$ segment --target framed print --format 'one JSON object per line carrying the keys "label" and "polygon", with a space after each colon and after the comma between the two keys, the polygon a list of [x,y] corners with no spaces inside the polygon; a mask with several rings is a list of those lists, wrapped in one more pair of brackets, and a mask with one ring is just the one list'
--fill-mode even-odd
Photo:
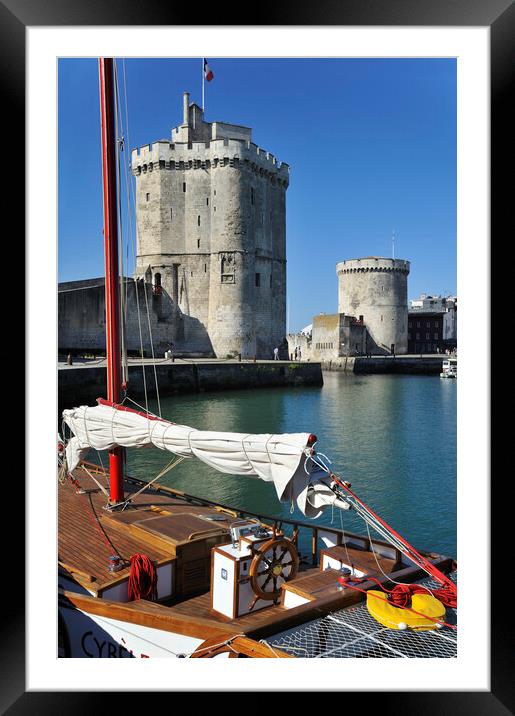
{"label": "framed print", "polygon": [[[342,3],[339,8],[282,5],[279,7],[260,6],[250,23],[190,24],[192,12],[148,2],[144,9],[129,0],[118,13],[112,5],[45,3],[6,1],[1,5],[3,88],[13,129],[27,123],[24,152],[18,141],[15,156],[8,153],[10,179],[4,191],[10,191],[9,206],[26,185],[27,425],[24,428],[27,471],[25,525],[22,524],[21,499],[17,499],[18,536],[26,529],[26,593],[16,579],[9,589],[10,607],[4,633],[2,706],[7,712],[89,710],[103,691],[356,691],[370,692],[359,697],[410,710],[430,707],[443,713],[505,713],[513,707],[512,661],[505,625],[494,606],[494,586],[506,579],[505,549],[497,527],[508,518],[500,487],[490,483],[489,415],[490,319],[489,271],[495,230],[499,234],[506,222],[509,188],[501,177],[508,161],[506,124],[512,113],[508,88],[513,64],[514,4],[506,0],[471,6],[466,2]],[[435,477],[434,487],[429,476],[416,487],[418,504],[425,499],[427,514],[444,515],[458,550],[430,547],[432,552],[416,553],[421,561],[416,563],[426,573],[433,568],[438,576],[445,563],[448,575],[458,555],[461,618],[456,650],[450,658],[409,658],[390,638],[367,640],[367,649],[320,646],[320,630],[312,638],[319,641],[312,654],[303,635],[311,622],[301,618],[304,632],[282,613],[274,630],[270,625],[280,610],[298,609],[316,599],[305,585],[268,594],[278,577],[286,584],[297,575],[297,567],[315,569],[313,590],[324,589],[325,568],[344,570],[350,560],[350,575],[339,577],[339,587],[333,585],[317,608],[317,628],[332,614],[331,600],[340,599],[342,589],[360,588],[348,550],[372,549],[375,568],[369,574],[389,580],[384,571],[390,558],[391,588],[413,567],[401,559],[404,549],[413,549],[389,524],[357,497],[358,480],[351,486],[325,461],[325,452],[315,467],[331,477],[331,509],[341,500],[369,525],[380,529],[382,555],[373,551],[376,543],[367,532],[362,546],[342,536],[331,538],[332,515],[308,537],[301,534],[304,516],[312,517],[316,510],[293,479],[297,464],[291,470],[289,487],[280,488],[273,472],[264,476],[255,467],[265,484],[272,481],[286,505],[275,522],[257,519],[264,511],[246,502],[224,533],[219,518],[232,504],[215,490],[185,516],[178,510],[182,530],[190,531],[181,542],[166,520],[168,506],[151,524],[133,524],[124,509],[104,514],[96,494],[73,483],[84,498],[88,514],[104,551],[113,547],[109,530],[115,521],[112,535],[128,535],[126,550],[137,552],[132,537],[143,534],[149,558],[138,555],[123,565],[128,571],[118,573],[117,551],[110,558],[108,579],[93,558],[69,568],[77,548],[64,555],[59,545],[60,580],[64,572],[77,576],[85,589],[71,600],[76,615],[90,615],[109,634],[107,623],[131,623],[130,636],[139,647],[127,646],[125,652],[147,658],[101,662],[91,656],[123,656],[109,640],[83,630],[78,638],[84,653],[63,647],[63,656],[80,656],[80,661],[57,657],[55,417],[63,411],[57,400],[55,367],[56,346],[69,375],[80,375],[82,355],[99,364],[103,361],[104,304],[100,303],[99,321],[93,313],[95,287],[89,277],[100,273],[94,251],[85,250],[83,238],[89,230],[103,233],[107,245],[109,203],[112,223],[128,224],[125,212],[109,193],[108,178],[137,207],[139,236],[133,259],[119,257],[123,271],[134,274],[134,286],[127,287],[126,307],[132,300],[152,303],[152,329],[149,320],[150,349],[137,341],[138,328],[134,322],[134,346],[128,331],[121,339],[127,342],[126,376],[130,372],[130,360],[143,366],[143,386],[126,420],[161,419],[161,408],[143,408],[151,372],[145,365],[146,356],[152,355],[157,385],[157,372],[184,366],[178,380],[190,381],[199,394],[181,406],[174,390],[174,422],[169,422],[157,447],[163,448],[177,424],[194,425],[194,415],[201,431],[244,432],[236,418],[218,429],[196,399],[212,388],[201,362],[213,358],[237,371],[263,361],[263,372],[276,370],[279,364],[293,386],[308,380],[318,362],[326,372],[346,367],[349,361],[379,360],[402,363],[402,353],[423,360],[423,352],[442,356],[452,373],[455,346],[444,342],[444,327],[431,312],[433,325],[423,329],[426,339],[391,331],[401,312],[407,326],[410,318],[416,322],[423,313],[408,312],[405,282],[411,268],[403,233],[389,225],[379,266],[379,250],[371,244],[373,255],[346,247],[338,254],[338,314],[325,313],[332,300],[320,267],[325,261],[323,231],[335,231],[325,220],[343,211],[336,186],[341,181],[342,193],[349,192],[353,181],[363,194],[382,181],[385,206],[391,196],[388,181],[399,183],[411,203],[409,182],[395,163],[404,161],[393,151],[382,156],[381,179],[373,176],[374,156],[378,162],[377,129],[370,130],[370,142],[359,144],[351,102],[367,101],[359,85],[371,82],[376,95],[368,110],[371,114],[381,112],[379,99],[395,82],[411,83],[402,70],[391,80],[382,69],[375,81],[370,79],[381,62],[419,62],[411,81],[414,86],[424,74],[431,75],[430,61],[440,62],[450,102],[442,133],[449,131],[449,144],[441,147],[438,134],[443,115],[439,103],[446,100],[436,90],[429,116],[413,106],[413,123],[426,122],[430,139],[419,158],[426,168],[416,176],[426,207],[435,204],[427,232],[438,232],[442,217],[436,215],[449,209],[448,226],[457,226],[457,291],[449,285],[447,312],[451,293],[460,295],[460,378],[454,384],[458,410],[448,420],[457,422],[457,508],[444,506],[441,484]],[[67,207],[89,191],[85,182],[102,149],[89,144],[86,114],[97,122],[97,97],[90,93],[93,62],[96,82],[96,58],[122,58],[113,72],[125,82],[125,71],[138,98],[133,105],[146,118],[158,116],[157,102],[163,103],[179,116],[170,138],[148,144],[153,138],[135,129],[131,138],[121,109],[128,96],[112,92],[117,121],[124,125],[122,141],[130,145],[130,170],[138,189],[132,200],[130,188],[122,189],[122,169],[104,159],[102,187],[94,200],[103,208],[104,229]],[[190,594],[197,598],[210,594],[210,603],[195,602],[198,621],[211,631],[197,641],[196,632],[182,632],[188,637],[169,650],[180,657],[197,655],[205,649],[212,656],[239,656],[238,662],[210,658],[210,668],[186,657],[170,662],[163,658],[165,649],[149,654],[141,645],[155,626],[154,616],[163,604],[181,605],[174,614],[178,624]],[[299,238],[308,228],[296,222],[293,212],[312,201],[312,238],[299,281],[305,286],[288,299],[286,293],[286,254],[279,247],[288,220]],[[68,328],[54,319],[66,300],[67,312],[76,295],[73,292],[87,288],[92,298],[80,318],[101,335],[100,343],[79,346],[76,336],[68,333],[65,349],[56,340]],[[274,156],[276,140],[280,147],[294,147],[311,172],[310,181],[287,210],[283,207],[289,183],[288,155],[282,165]],[[239,117],[208,117],[216,82],[227,82],[226,92],[239,97]],[[57,234],[63,232],[62,216],[68,211],[67,235],[76,234],[60,261],[68,265],[91,258],[86,276],[58,271]],[[345,83],[349,107],[332,94],[329,79],[319,93],[313,91],[326,67],[348,61],[350,69],[333,75]],[[264,421],[256,419],[248,435],[300,433],[302,426],[294,420],[268,428]],[[429,181],[434,168],[431,154],[448,152],[449,186]],[[216,471],[218,456],[201,457],[191,428],[182,452],[173,453],[182,458],[195,456]],[[402,311],[391,308],[393,299],[381,303],[382,311],[375,311],[366,302],[369,289],[396,297],[401,294]],[[442,281],[454,273],[442,243],[430,259]],[[244,437],[231,476],[242,475],[254,465]],[[409,142],[402,108],[393,118],[378,119]],[[269,408],[289,417],[296,410],[276,401],[271,382],[267,385]],[[172,250],[164,233],[183,226],[184,250]],[[114,506],[123,503],[123,489],[116,502],[112,484],[90,476]],[[117,590],[133,588],[138,608],[117,603]],[[175,60],[178,76],[167,84],[161,60]],[[78,382],[69,390],[78,405],[92,402]],[[198,70],[190,98],[187,86],[178,90],[191,65]],[[352,159],[352,141],[342,151],[339,126],[356,138],[355,156]],[[225,243],[204,248],[218,221]],[[254,145],[251,126],[259,121],[266,139]],[[110,391],[108,378],[106,394],[115,413],[123,399]],[[291,561],[291,572],[277,561],[277,544]],[[342,156],[354,162],[353,179],[344,176]],[[358,208],[356,226],[367,223],[366,202]],[[81,110],[73,117],[66,109],[82,94]],[[91,606],[92,601],[115,604],[113,614]],[[172,155],[181,146],[198,154],[193,159]],[[239,146],[256,153],[251,176],[245,152]],[[227,166],[237,180],[229,186],[220,169]],[[195,350],[184,352],[184,336],[194,336]],[[220,149],[239,145],[230,158],[220,158]],[[311,294],[310,313],[302,314],[299,304]],[[151,74],[137,77],[145,62],[153,61]],[[394,397],[384,398],[391,414],[399,409]],[[261,661],[249,669],[248,657],[260,652]],[[100,87],[111,65],[100,63]],[[311,450],[316,438],[309,433],[302,450]],[[173,487],[190,495],[180,475]],[[143,621],[134,614],[153,600]],[[285,657],[277,667],[266,660],[269,655]],[[259,309],[241,295],[260,296]],[[245,413],[244,404],[233,404],[225,410]],[[413,527],[416,540],[424,542],[424,529]],[[180,323],[182,333],[166,333],[165,328]],[[272,461],[267,441],[261,462]],[[424,459],[437,472],[437,462],[429,453]],[[111,456],[121,442],[106,442]],[[54,286],[67,282],[65,299],[62,286],[58,298]],[[145,577],[153,580],[153,590],[145,591]],[[108,109],[98,124],[108,128]],[[234,342],[235,325],[245,338]],[[289,114],[285,108],[290,98],[296,109]],[[354,229],[341,220],[346,237]],[[174,468],[160,463],[155,473]],[[313,315],[308,339],[304,327]],[[270,580],[258,578],[270,567]],[[69,527],[83,534],[79,521]],[[443,626],[454,628],[439,612]],[[224,7],[224,16],[240,17]],[[82,450],[91,436],[86,428]],[[444,391],[453,381],[439,381]],[[254,630],[236,625],[260,624]],[[406,154],[419,152],[413,143]],[[424,85],[424,91],[433,92],[433,84]],[[208,288],[198,291],[196,279]],[[310,72],[316,61],[323,69]],[[367,155],[357,155],[367,143]],[[205,546],[198,534],[208,534]],[[360,410],[347,421],[359,420]],[[249,225],[257,238],[251,243]],[[261,344],[264,330],[273,327]],[[75,638],[67,625],[67,639]],[[316,481],[310,472],[310,490]],[[368,573],[365,567],[359,579],[365,579]],[[157,366],[154,344],[162,367]],[[371,236],[376,229],[371,223],[368,230]],[[251,318],[257,330],[248,329]]]}

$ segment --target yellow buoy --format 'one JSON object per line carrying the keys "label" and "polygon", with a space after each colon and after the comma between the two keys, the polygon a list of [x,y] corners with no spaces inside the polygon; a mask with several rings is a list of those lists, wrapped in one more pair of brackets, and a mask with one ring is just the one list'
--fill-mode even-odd
{"label": "yellow buoy", "polygon": [[370,615],[385,627],[393,629],[404,629],[423,630],[436,629],[439,625],[435,620],[442,620],[445,615],[445,606],[438,600],[430,594],[423,594],[417,593],[412,595],[412,603],[411,607],[414,611],[394,606],[388,602],[387,595],[383,592],[370,589],[367,593],[367,608]]}

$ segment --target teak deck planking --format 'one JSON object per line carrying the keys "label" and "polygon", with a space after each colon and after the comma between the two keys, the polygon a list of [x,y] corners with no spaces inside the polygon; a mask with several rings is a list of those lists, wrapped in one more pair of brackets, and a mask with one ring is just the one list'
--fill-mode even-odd
{"label": "teak deck planking", "polygon": [[[132,553],[145,552],[149,558],[159,564],[175,558],[174,534],[168,534],[169,544],[162,540],[162,532],[153,536],[151,532],[140,529],[147,519],[150,524],[162,515],[170,513],[177,516],[177,545],[193,545],[196,541],[201,548],[208,540],[199,537],[199,527],[205,526],[205,535],[218,535],[222,526],[227,529],[236,516],[219,508],[190,503],[178,497],[150,489],[136,497],[131,507],[122,512],[109,513],[104,509],[107,499],[87,474],[78,470],[78,481],[87,494],[76,494],[76,488],[68,481],[59,485],[59,561],[63,569],[92,594],[100,595],[106,587],[127,578],[129,566],[114,574],[108,571],[109,556],[118,554],[127,561]],[[211,596],[209,592],[187,598],[169,606],[143,600],[137,602],[121,603],[66,592],[64,599],[86,611],[116,618],[122,616],[129,621],[194,635],[207,639],[224,633],[228,630],[258,638],[271,634],[361,601],[363,595],[350,589],[337,590],[338,570],[321,571],[317,566],[303,570],[286,587],[312,600],[305,604],[287,610],[279,603],[232,620],[211,611]],[[348,547],[356,567],[362,567],[375,574],[383,582],[388,583],[388,578],[378,574],[375,558],[371,554]],[[395,571],[395,579],[413,581],[423,574],[418,568],[408,567]],[[452,566],[449,558],[432,555],[434,564],[445,571]],[[225,522],[202,520],[198,515],[227,515]],[[380,557],[381,568],[389,572],[394,562]],[[137,487],[126,482],[126,496],[137,491]],[[179,541],[192,534],[193,541]]]}

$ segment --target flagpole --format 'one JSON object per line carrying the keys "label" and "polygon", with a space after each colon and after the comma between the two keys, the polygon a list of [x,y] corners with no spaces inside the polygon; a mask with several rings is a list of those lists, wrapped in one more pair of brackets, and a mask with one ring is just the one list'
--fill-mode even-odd
{"label": "flagpole", "polygon": [[204,87],[205,77],[204,66],[205,58],[202,58],[202,110],[204,113],[205,93]]}

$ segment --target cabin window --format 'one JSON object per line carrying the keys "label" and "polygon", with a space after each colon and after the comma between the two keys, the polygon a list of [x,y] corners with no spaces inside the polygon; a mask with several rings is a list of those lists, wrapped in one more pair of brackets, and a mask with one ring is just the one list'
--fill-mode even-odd
{"label": "cabin window", "polygon": [[183,182],[183,192],[186,192],[186,182]]}
{"label": "cabin window", "polygon": [[146,201],[148,202],[150,198],[150,193],[146,193]]}
{"label": "cabin window", "polygon": [[258,287],[260,286],[260,273],[256,273],[255,276],[255,286]]}

